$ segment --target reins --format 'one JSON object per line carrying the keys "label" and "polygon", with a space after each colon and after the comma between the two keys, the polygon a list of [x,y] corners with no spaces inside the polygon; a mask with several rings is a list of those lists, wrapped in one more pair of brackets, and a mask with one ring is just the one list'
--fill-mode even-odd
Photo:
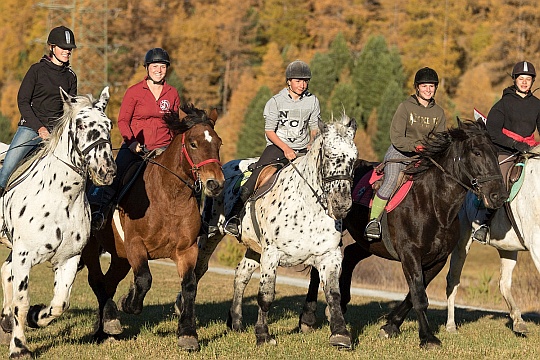
{"label": "reins", "polygon": [[[213,158],[202,161],[195,165],[186,149],[185,142],[185,132],[182,135],[182,146],[181,159],[183,155],[191,166],[191,170],[194,182],[193,185],[189,183],[179,175],[170,169],[163,165],[157,162],[150,158],[150,156],[145,156],[142,160],[155,165],[157,165],[166,170],[170,173],[176,177],[192,190],[196,195],[202,191],[202,183],[199,174],[199,170],[205,165],[212,163],[217,163],[221,166],[220,160]],[[183,161],[180,159],[180,163]]]}

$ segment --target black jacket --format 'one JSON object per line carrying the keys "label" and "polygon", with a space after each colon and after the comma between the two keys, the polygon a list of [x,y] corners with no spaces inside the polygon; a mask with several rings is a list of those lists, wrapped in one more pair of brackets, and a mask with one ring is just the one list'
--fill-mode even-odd
{"label": "black jacket", "polygon": [[53,124],[51,121],[63,115],[63,102],[60,93],[60,86],[71,96],[77,95],[77,78],[72,69],[68,66],[60,66],[53,64],[48,56],[43,56],[39,62],[32,65],[26,74],[21,84],[17,98],[19,110],[21,114],[21,119],[18,126],[25,126],[31,128],[37,132],[40,127],[44,126],[51,130]]}
{"label": "black jacket", "polygon": [[514,85],[503,90],[502,98],[492,107],[488,114],[486,123],[487,129],[495,145],[501,150],[508,152],[513,151],[514,140],[501,132],[503,128],[508,130],[523,137],[528,137],[533,134],[537,128],[540,132],[540,100],[530,92],[523,98],[517,94]]}

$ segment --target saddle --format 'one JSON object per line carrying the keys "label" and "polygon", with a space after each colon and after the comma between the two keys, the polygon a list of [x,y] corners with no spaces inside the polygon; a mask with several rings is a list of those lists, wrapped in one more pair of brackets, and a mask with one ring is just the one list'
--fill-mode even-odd
{"label": "saddle", "polygon": [[41,143],[36,146],[22,159],[21,159],[8,179],[7,183],[6,190],[7,191],[13,188],[19,184],[23,179],[19,179],[23,173],[29,169],[33,165],[38,163],[43,157],[37,157],[38,152],[43,149],[43,145]]}

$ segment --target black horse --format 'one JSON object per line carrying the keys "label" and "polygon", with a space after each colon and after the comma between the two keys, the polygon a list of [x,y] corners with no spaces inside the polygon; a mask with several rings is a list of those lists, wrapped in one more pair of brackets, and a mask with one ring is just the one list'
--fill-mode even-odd
{"label": "black horse", "polygon": [[[350,289],[353,270],[360,261],[372,255],[401,262],[404,274],[410,290],[403,302],[386,316],[387,323],[381,328],[380,335],[384,337],[397,336],[404,320],[412,307],[416,311],[419,323],[420,347],[440,346],[441,342],[430,328],[426,313],[428,306],[426,287],[441,270],[458,241],[460,232],[458,213],[464,201],[467,190],[473,190],[491,208],[500,208],[508,196],[498,164],[496,152],[483,123],[470,121],[462,122],[458,121],[458,127],[426,137],[423,150],[416,161],[408,166],[405,171],[414,181],[412,188],[399,206],[387,214],[387,226],[382,225],[388,236],[387,240],[370,242],[364,238],[364,231],[370,213],[367,207],[354,203],[344,222],[344,226],[356,241],[345,248],[340,280],[341,304],[344,311],[351,297]],[[316,269],[311,270],[311,281],[303,311],[300,317],[300,329],[314,327],[319,277]],[[360,160],[355,172],[355,184],[364,174],[373,169],[373,165]]]}

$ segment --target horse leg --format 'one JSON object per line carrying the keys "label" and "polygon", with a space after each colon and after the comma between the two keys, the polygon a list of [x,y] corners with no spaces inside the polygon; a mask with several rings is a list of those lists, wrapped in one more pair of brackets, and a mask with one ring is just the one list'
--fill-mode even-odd
{"label": "horse leg", "polygon": [[99,244],[91,238],[82,253],[83,260],[88,270],[88,282],[94,293],[98,302],[98,316],[93,336],[94,340],[99,342],[103,341],[111,336],[115,336],[121,334],[123,330],[120,321],[117,307],[113,300],[117,285],[125,278],[131,268],[127,259],[119,258],[115,253],[111,254],[111,260],[109,268],[106,275],[103,274],[100,262],[100,254],[101,250]]}
{"label": "horse leg", "polygon": [[[417,316],[419,324],[419,330],[420,346],[428,348],[441,346],[441,342],[434,334],[433,330],[430,328],[427,316],[427,310],[429,303],[426,291],[426,288],[434,277],[441,271],[444,266],[446,261],[440,261],[427,269],[423,270],[420,263],[414,259],[414,256],[405,256],[402,262],[405,277],[409,285],[412,304]],[[417,266],[412,265],[417,263]]]}
{"label": "horse leg", "polygon": [[63,263],[56,266],[54,270],[54,294],[49,306],[41,304],[31,306],[27,315],[28,326],[34,328],[45,327],[51,323],[54,320],[62,315],[70,306],[70,297],[71,291],[75,278],[77,272],[77,268],[80,260],[80,255],[76,255],[68,259]]}
{"label": "horse leg", "polygon": [[358,243],[354,242],[345,247],[342,263],[342,268],[339,283],[341,298],[341,308],[344,315],[346,313],[347,305],[351,299],[351,295],[350,291],[354,269],[359,262],[371,256],[371,254],[362,248]]}
{"label": "horse leg", "polygon": [[197,239],[199,250],[195,271],[196,278],[197,284],[202,277],[208,269],[208,264],[211,257],[217,246],[223,238],[225,236],[217,232],[214,236],[200,235]]}
{"label": "horse leg", "polygon": [[312,267],[310,273],[310,281],[306,298],[304,303],[302,312],[299,319],[299,330],[303,333],[309,333],[313,331],[316,323],[316,314],[318,291],[320,282],[320,278],[318,270],[314,267]]}
{"label": "horse leg", "polygon": [[342,260],[341,249],[338,248],[333,251],[330,251],[323,256],[319,257],[315,265],[319,271],[320,276],[329,310],[329,317],[331,333],[330,340],[330,344],[337,347],[350,349],[352,345],[350,332],[347,329],[345,320],[341,308],[341,297],[339,283],[339,278],[341,271],[341,266]]}
{"label": "horse leg", "polygon": [[29,307],[29,299],[28,295],[29,277],[32,260],[20,256],[21,251],[13,251],[12,256],[13,262],[16,266],[12,266],[12,287],[13,291],[12,306],[12,334],[9,347],[10,353],[10,358],[15,358],[28,356],[31,357],[32,353],[28,348],[24,331],[25,329]]}
{"label": "horse leg", "polygon": [[3,295],[3,304],[0,323],[0,344],[8,345],[10,343],[12,330],[12,320],[13,316],[12,311],[13,289],[12,280],[12,268],[11,253],[1,267],[1,272]]}
{"label": "horse leg", "polygon": [[152,277],[147,259],[141,259],[136,263],[129,261],[133,271],[134,279],[127,294],[123,295],[118,301],[118,306],[124,313],[137,315],[141,313],[143,308],[143,303],[146,293],[150,290],[152,282]]}
{"label": "horse leg", "polygon": [[517,262],[517,258],[518,254],[517,251],[510,251],[498,250],[501,261],[499,287],[502,295],[506,302],[510,312],[510,316],[513,321],[513,331],[518,334],[526,334],[528,331],[525,321],[522,319],[521,312],[513,297],[511,288],[512,284],[512,274]]}
{"label": "horse leg", "polygon": [[268,322],[268,313],[275,296],[276,271],[279,264],[279,253],[275,247],[269,247],[261,254],[260,271],[260,279],[257,300],[259,306],[257,324],[256,322],[255,329],[256,341],[257,345],[261,345],[267,343],[275,346],[277,343],[273,336],[269,335]]}
{"label": "horse leg", "polygon": [[178,328],[177,332],[178,340],[178,345],[185,350],[192,351],[199,351],[198,337],[196,329],[195,308],[195,301],[197,290],[197,283],[194,270],[197,259],[198,250],[197,243],[194,243],[188,250],[177,250],[174,259],[181,282],[181,304],[179,307],[181,311],[178,323]]}
{"label": "horse leg", "polygon": [[[460,282],[461,273],[472,242],[470,224],[466,227],[468,230],[465,234],[461,234],[460,240],[454,249],[451,255],[449,269],[446,278],[447,284],[446,288],[447,304],[447,316],[446,331],[453,333],[457,332],[457,327],[455,321],[455,300]],[[464,227],[462,224],[462,230]]]}
{"label": "horse leg", "polygon": [[234,285],[234,293],[232,302],[227,321],[227,327],[234,331],[243,331],[242,302],[245,289],[252,277],[253,272],[260,266],[260,255],[248,248],[244,257],[240,262],[235,270]]}

